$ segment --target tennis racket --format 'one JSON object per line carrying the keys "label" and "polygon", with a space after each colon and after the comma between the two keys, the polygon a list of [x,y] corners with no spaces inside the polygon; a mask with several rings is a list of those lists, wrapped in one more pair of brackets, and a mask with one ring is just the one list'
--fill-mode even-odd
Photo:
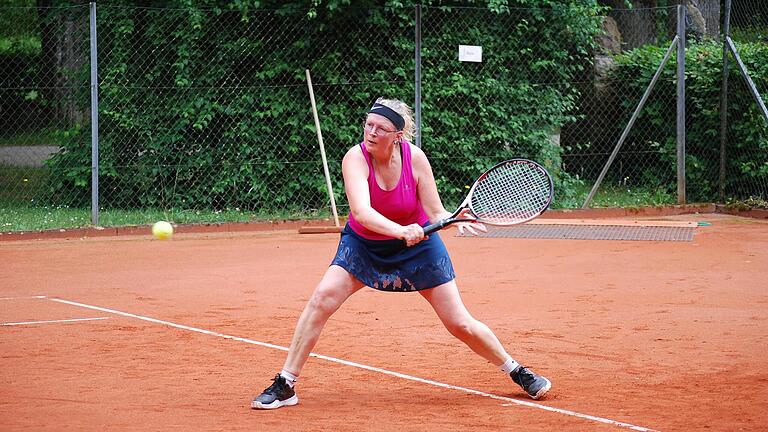
{"label": "tennis racket", "polygon": [[[451,216],[425,227],[424,234],[428,235],[456,222],[478,222],[487,224],[504,226],[520,224],[531,220],[543,213],[549,206],[553,198],[553,182],[547,171],[539,164],[530,160],[517,158],[505,161],[494,166],[480,176],[474,183],[464,201]],[[458,216],[467,209],[475,219]]]}

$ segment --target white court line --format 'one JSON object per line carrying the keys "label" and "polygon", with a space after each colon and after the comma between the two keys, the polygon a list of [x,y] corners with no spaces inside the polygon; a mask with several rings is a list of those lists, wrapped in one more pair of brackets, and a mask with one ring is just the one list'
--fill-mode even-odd
{"label": "white court line", "polygon": [[[451,385],[366,365],[310,352],[310,356],[328,361],[358,368],[421,383],[448,389],[461,391],[466,393],[507,402],[504,406],[512,404],[520,405],[602,423],[644,432],[658,432],[657,430],[609,419],[543,405],[488,393],[468,388]],[[284,351],[288,351],[287,347],[224,334],[153,318],[101,307],[55,298],[47,298],[52,301],[133,318],[141,320],[208,335],[241,342]]]}
{"label": "white court line", "polygon": [[22,322],[2,323],[2,326],[32,325],[38,324],[59,323],[77,322],[86,321],[102,320],[109,319],[109,317],[100,317],[96,318],[88,318],[70,319],[56,320],[36,321]]}
{"label": "white court line", "polygon": [[46,296],[38,295],[40,296],[36,296],[16,297],[6,297],[0,298],[0,300],[13,300],[32,299],[41,299],[46,298]]}

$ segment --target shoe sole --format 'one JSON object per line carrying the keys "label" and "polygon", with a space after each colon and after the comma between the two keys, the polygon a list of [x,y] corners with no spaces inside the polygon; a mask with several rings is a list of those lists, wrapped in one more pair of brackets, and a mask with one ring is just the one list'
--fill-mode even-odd
{"label": "shoe sole", "polygon": [[296,394],[290,398],[283,401],[277,400],[269,404],[263,404],[257,401],[252,401],[251,408],[254,409],[275,409],[279,408],[283,406],[292,406],[298,404],[298,398]]}
{"label": "shoe sole", "polygon": [[543,377],[542,378],[546,380],[546,385],[540,389],[539,390],[535,395],[530,395],[531,399],[537,400],[545,396],[547,393],[551,388],[551,382],[547,379]]}

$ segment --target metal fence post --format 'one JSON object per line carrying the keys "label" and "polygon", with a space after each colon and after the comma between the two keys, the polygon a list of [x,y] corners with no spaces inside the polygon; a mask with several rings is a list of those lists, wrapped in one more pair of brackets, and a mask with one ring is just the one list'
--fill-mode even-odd
{"label": "metal fence post", "polygon": [[99,225],[99,151],[98,112],[98,82],[97,39],[96,16],[96,3],[92,1],[89,5],[90,10],[89,14],[90,28],[90,81],[91,103],[91,143],[92,147],[91,156],[91,180],[92,184],[91,197],[91,220],[93,225]]}
{"label": "metal fence post", "polygon": [[725,201],[726,154],[727,130],[727,100],[729,71],[728,64],[728,49],[727,38],[729,37],[731,5],[731,0],[725,0],[725,11],[723,29],[723,50],[722,73],[722,78],[720,112],[720,157],[719,180],[719,198],[721,202]]}
{"label": "metal fence post", "polygon": [[421,5],[417,4],[415,7],[415,104],[415,126],[416,130],[415,139],[415,145],[420,148],[422,147],[421,136],[421,41]]}
{"label": "metal fence post", "polygon": [[677,20],[677,34],[678,38],[677,53],[677,184],[678,204],[686,204],[685,161],[685,120],[686,116],[685,109],[685,61],[686,39],[685,16],[685,7],[682,5],[678,5],[677,10],[678,15]]}
{"label": "metal fence post", "polygon": [[764,118],[768,123],[768,110],[754,82],[750,76],[743,61],[742,61],[738,51],[733,41],[730,37],[726,37],[726,42],[742,75],[743,76],[747,86]]}

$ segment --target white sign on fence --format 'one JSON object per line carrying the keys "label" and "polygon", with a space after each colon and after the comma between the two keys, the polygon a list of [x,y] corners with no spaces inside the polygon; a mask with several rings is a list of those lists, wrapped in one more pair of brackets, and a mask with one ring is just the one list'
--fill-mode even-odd
{"label": "white sign on fence", "polygon": [[459,61],[464,62],[482,62],[482,46],[464,45],[459,45]]}

